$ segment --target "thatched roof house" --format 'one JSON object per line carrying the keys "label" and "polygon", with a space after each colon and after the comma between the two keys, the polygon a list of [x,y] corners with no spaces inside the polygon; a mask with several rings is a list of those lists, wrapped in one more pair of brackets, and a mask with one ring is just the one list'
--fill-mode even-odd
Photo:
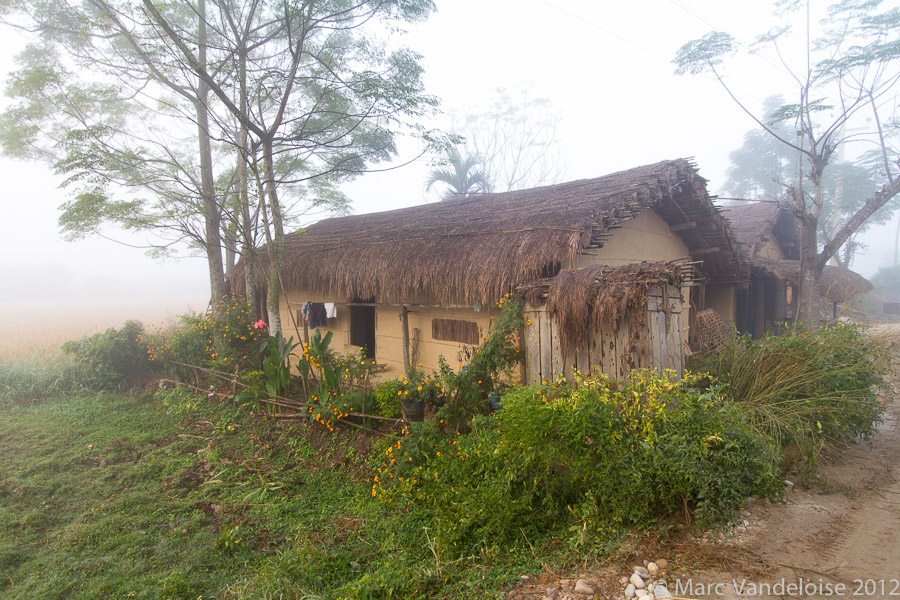
{"label": "thatched roof house", "polygon": [[[739,330],[757,336],[774,328],[775,323],[791,320],[793,312],[794,288],[798,285],[800,277],[800,228],[798,220],[789,209],[774,202],[756,202],[724,208],[722,212],[729,221],[736,237],[745,250],[752,270],[749,287],[738,293],[736,323]],[[817,285],[820,296],[832,304],[846,302],[853,296],[870,291],[873,286],[864,278],[846,267],[827,265]]]}
{"label": "thatched roof house", "polygon": [[[729,226],[708,197],[706,182],[688,160],[671,160],[597,178],[513,192],[487,194],[379,213],[328,219],[286,237],[283,282],[286,298],[285,309],[297,310],[308,302],[336,303],[338,316],[325,325],[349,346],[364,346],[367,353],[396,374],[406,364],[422,362],[426,369],[435,365],[439,353],[451,358],[464,345],[477,341],[471,331],[487,331],[495,302],[518,286],[570,270],[599,265],[616,268],[637,263],[685,259],[692,262],[692,276],[733,304],[733,288],[745,282],[749,271]],[[236,290],[243,282],[233,281]]]}
{"label": "thatched roof house", "polygon": [[703,179],[689,161],[675,159],[602,177],[514,192],[486,194],[385,212],[328,219],[286,238],[284,285],[286,289],[308,289],[345,298],[377,298],[380,302],[397,303],[424,296],[446,303],[494,302],[519,284],[553,274],[585,252],[602,246],[623,223],[650,207],[680,236],[693,258],[702,259],[701,271],[711,281],[734,281],[746,278],[747,268],[737,255],[735,241],[726,223],[710,201]]}

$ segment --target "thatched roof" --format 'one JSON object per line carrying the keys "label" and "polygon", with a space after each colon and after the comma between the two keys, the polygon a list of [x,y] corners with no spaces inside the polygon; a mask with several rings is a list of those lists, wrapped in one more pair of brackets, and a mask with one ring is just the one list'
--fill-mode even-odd
{"label": "thatched roof", "polygon": [[773,239],[777,242],[786,258],[793,259],[799,258],[799,223],[790,210],[775,202],[761,201],[721,208],[722,214],[727,219],[736,238],[747,251],[752,262],[761,246]]}
{"label": "thatched roof", "polygon": [[[830,302],[845,302],[852,296],[870,291],[874,288],[869,281],[852,270],[841,266],[827,265],[824,269],[817,286],[821,296]],[[798,283],[800,276],[800,261],[792,260],[760,262],[759,266],[780,278],[793,283]]]}
{"label": "thatched roof", "polygon": [[[513,192],[486,194],[387,212],[328,219],[285,238],[284,289],[307,289],[345,298],[374,298],[380,302],[403,302],[415,297],[431,297],[447,303],[492,302],[524,282],[552,275],[586,249],[602,246],[614,228],[651,206],[678,234],[702,265],[702,273],[712,280],[745,281],[748,271],[727,223],[709,199],[705,182],[691,162],[683,159],[663,162],[597,178]],[[242,281],[231,282],[235,289],[241,289]]]}
{"label": "thatched roof", "polygon": [[588,331],[615,324],[630,311],[639,309],[641,316],[646,309],[648,294],[652,288],[662,287],[665,294],[669,285],[677,287],[690,281],[693,272],[692,265],[683,260],[666,262],[647,262],[616,267],[594,265],[579,269],[564,269],[557,276],[523,284],[517,291],[518,297],[535,306],[545,305],[549,314],[558,320],[561,345],[565,348],[575,347],[583,341]]}
{"label": "thatched roof", "polygon": [[[800,227],[797,219],[790,210],[774,202],[759,202],[723,208],[722,213],[729,222],[736,237],[748,252],[750,265],[753,270],[774,275],[781,279],[795,283],[799,281],[800,266],[799,251]],[[853,295],[869,292],[873,286],[864,277],[847,268],[829,265],[825,267],[817,287],[821,296],[830,301],[844,302]],[[774,261],[757,254],[757,250],[766,242],[772,239],[776,240],[786,259]]]}

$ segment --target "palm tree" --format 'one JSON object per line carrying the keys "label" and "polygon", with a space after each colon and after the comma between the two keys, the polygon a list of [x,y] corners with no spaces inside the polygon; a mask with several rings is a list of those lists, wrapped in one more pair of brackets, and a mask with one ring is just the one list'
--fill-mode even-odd
{"label": "palm tree", "polygon": [[448,164],[444,167],[432,169],[428,175],[427,180],[426,190],[430,190],[436,183],[444,183],[447,187],[441,196],[441,201],[465,197],[479,193],[489,192],[491,188],[491,181],[482,159],[477,155],[462,156],[456,147],[452,147],[447,150],[447,158]]}

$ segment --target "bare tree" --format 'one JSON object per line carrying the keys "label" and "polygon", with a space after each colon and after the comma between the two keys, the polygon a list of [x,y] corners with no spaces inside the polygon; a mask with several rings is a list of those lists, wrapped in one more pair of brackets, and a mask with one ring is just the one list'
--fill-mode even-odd
{"label": "bare tree", "polygon": [[466,115],[461,133],[465,138],[465,152],[481,159],[496,191],[508,191],[540,186],[558,182],[564,174],[565,168],[556,134],[560,119],[548,98],[532,98],[526,90],[520,89],[514,91],[499,89],[495,100],[486,110]]}
{"label": "bare tree", "polygon": [[[674,62],[679,74],[709,72],[720,82],[734,102],[753,119],[761,129],[801,157],[796,163],[798,172],[790,181],[781,181],[789,203],[801,226],[801,271],[797,318],[812,323],[818,314],[816,285],[827,262],[867,220],[900,192],[900,168],[889,159],[895,153],[886,131],[896,125],[883,115],[893,111],[893,94],[900,79],[900,47],[896,41],[900,26],[900,11],[896,8],[883,9],[881,0],[846,0],[830,7],[820,36],[812,37],[811,10],[808,0],[786,2],[779,16],[783,21],[796,14],[801,25],[805,51],[793,64],[783,52],[784,42],[792,30],[787,24],[758,37],[751,49],[771,48],[794,80],[796,100],[778,107],[769,122],[751,112],[725,80],[719,68],[725,57],[736,51],[736,42],[730,34],[716,31],[680,47]],[[818,234],[826,197],[825,169],[833,160],[840,143],[865,142],[879,151],[887,182],[868,197],[857,210],[839,225],[830,240],[820,246]],[[872,128],[866,136],[860,133],[847,134],[846,124],[864,114],[871,117]],[[792,123],[791,133],[774,127],[772,123]]]}

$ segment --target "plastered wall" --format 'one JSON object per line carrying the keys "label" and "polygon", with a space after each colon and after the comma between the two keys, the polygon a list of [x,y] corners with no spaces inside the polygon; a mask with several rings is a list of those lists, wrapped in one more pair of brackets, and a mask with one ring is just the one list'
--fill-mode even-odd
{"label": "plastered wall", "polygon": [[706,308],[715,310],[728,324],[735,324],[735,287],[732,285],[720,285],[710,284],[706,286],[705,305]]}
{"label": "plastered wall", "polygon": [[620,228],[614,230],[602,248],[588,250],[586,254],[580,255],[576,262],[576,268],[597,264],[616,266],[631,264],[643,261],[665,261],[688,257],[690,253],[687,247],[677,235],[671,231],[667,223],[649,207],[632,219],[625,221]]}
{"label": "plastered wall", "polygon": [[[474,308],[443,308],[410,304],[408,308],[408,323],[410,335],[411,357],[417,367],[420,362],[424,370],[429,371],[438,367],[438,357],[442,354],[452,367],[456,368],[460,361],[456,358],[465,345],[459,343],[432,339],[432,318],[458,319],[477,323],[483,336],[489,331],[491,317],[500,311],[495,305],[484,305],[479,312]],[[379,378],[391,378],[403,373],[403,359],[402,324],[400,318],[401,306],[378,306],[375,310],[376,345],[375,360],[384,370],[379,372]],[[350,347],[350,312],[343,300],[312,292],[298,290],[287,293],[294,315],[307,302],[337,302],[337,319],[327,319],[327,326],[318,329],[324,334],[329,331],[333,332],[331,347],[337,352],[346,352]],[[283,300],[281,310],[284,336],[298,338],[303,336],[303,324],[299,323],[299,337],[294,329],[288,304]],[[434,301],[427,299],[416,299],[416,303],[426,304]]]}

